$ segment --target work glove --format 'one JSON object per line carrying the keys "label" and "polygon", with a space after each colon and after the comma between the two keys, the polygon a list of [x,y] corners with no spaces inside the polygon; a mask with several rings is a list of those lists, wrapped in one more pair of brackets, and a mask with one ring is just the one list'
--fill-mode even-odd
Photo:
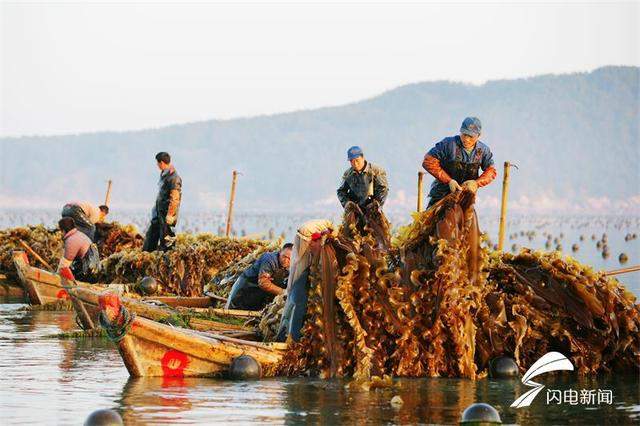
{"label": "work glove", "polygon": [[463,181],[462,188],[470,191],[474,193],[476,193],[478,188],[478,183],[475,181],[477,180],[468,180],[464,182]]}
{"label": "work glove", "polygon": [[455,179],[451,179],[448,184],[451,194],[459,190],[461,190],[461,188],[457,181]]}
{"label": "work glove", "polygon": [[176,220],[176,216],[172,215],[167,215],[166,218],[165,223],[170,226],[175,225]]}

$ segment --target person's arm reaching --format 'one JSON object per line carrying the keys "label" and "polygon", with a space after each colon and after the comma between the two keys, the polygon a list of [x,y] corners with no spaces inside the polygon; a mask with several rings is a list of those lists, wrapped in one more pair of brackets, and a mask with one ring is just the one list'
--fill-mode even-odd
{"label": "person's arm reaching", "polygon": [[271,260],[267,260],[261,264],[258,274],[258,285],[260,289],[271,294],[278,295],[282,294],[284,290],[273,282],[272,274],[277,268],[277,264],[276,266],[277,258],[275,261]]}
{"label": "person's arm reaching", "polygon": [[493,157],[491,151],[487,148],[483,156],[481,167],[483,171],[482,175],[476,180],[479,187],[483,187],[489,184],[496,178],[497,174],[494,164]]}
{"label": "person's arm reaching", "polygon": [[424,158],[423,163],[423,168],[438,180],[444,184],[448,184],[452,179],[441,166],[439,160],[431,155],[427,154]]}
{"label": "person's arm reaching", "polygon": [[271,294],[278,295],[282,294],[285,290],[273,283],[272,278],[270,273],[264,272],[260,272],[258,278],[258,285],[260,289]]}
{"label": "person's arm reaching", "polygon": [[428,151],[423,160],[422,167],[439,181],[448,185],[452,178],[448,174],[441,166],[441,161],[446,159],[446,140],[444,140],[439,142],[432,148]]}
{"label": "person's arm reaching", "polygon": [[65,243],[64,248],[64,252],[59,262],[57,271],[59,271],[63,268],[68,267],[72,264],[78,254],[80,250],[79,246],[75,244]]}
{"label": "person's arm reaching", "polygon": [[345,206],[349,200],[348,194],[349,188],[346,179],[346,172],[344,176],[343,174],[341,185],[338,187],[337,192],[337,196],[343,208]]}

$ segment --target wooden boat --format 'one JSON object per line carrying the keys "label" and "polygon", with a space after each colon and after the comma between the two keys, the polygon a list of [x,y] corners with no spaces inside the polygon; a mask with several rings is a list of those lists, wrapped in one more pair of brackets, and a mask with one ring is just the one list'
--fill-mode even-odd
{"label": "wooden boat", "polygon": [[[26,253],[22,251],[13,251],[13,261],[21,284],[27,294],[30,303],[34,305],[41,305],[62,300],[68,300],[69,296],[61,283],[61,279],[59,275],[48,271],[30,266]],[[88,288],[92,287],[99,290],[104,288],[85,283],[79,284]]]}
{"label": "wooden boat", "polygon": [[228,370],[233,359],[242,355],[249,355],[259,362],[262,368],[263,376],[274,376],[277,363],[281,360],[287,345],[283,343],[261,343],[238,339],[211,332],[203,332],[168,326],[130,313],[117,294],[101,294],[99,301],[104,323],[111,339],[116,343],[129,374],[134,377],[152,376],[171,377],[186,377],[223,376]]}
{"label": "wooden boat", "polygon": [[[104,293],[104,289],[97,290],[93,288],[80,286],[66,285],[66,278],[61,278],[74,305],[74,307],[84,328],[89,329],[95,328],[98,324],[98,317],[100,312],[99,301],[100,296]],[[154,305],[148,301],[129,298],[124,296],[120,296],[121,303],[131,312],[139,316],[156,321],[166,320],[181,314],[181,311],[172,308]],[[204,331],[215,330],[221,332],[233,332],[237,334],[253,338],[255,334],[252,329],[244,327],[244,326],[194,317],[189,317],[189,326],[196,330]],[[184,311],[189,314],[189,309]]]}
{"label": "wooden boat", "polygon": [[[83,328],[92,329],[98,326],[98,317],[99,313],[98,298],[109,286],[103,286],[74,281],[73,283],[68,283],[59,275],[29,265],[25,252],[15,251],[12,256],[21,282],[32,304],[43,304],[53,302],[62,299],[72,301]],[[132,312],[140,316],[158,321],[168,319],[190,311],[182,312],[167,306],[160,306],[150,303],[156,299],[137,299],[129,297],[121,296],[122,303]],[[223,322],[197,318],[190,318],[189,326],[197,330],[214,330],[224,332],[233,332],[233,334],[249,338],[256,338],[253,330],[242,326]],[[173,297],[165,299],[170,300],[174,306],[181,306],[180,302],[187,306],[201,305],[200,298]],[[123,286],[119,286],[121,291]]]}

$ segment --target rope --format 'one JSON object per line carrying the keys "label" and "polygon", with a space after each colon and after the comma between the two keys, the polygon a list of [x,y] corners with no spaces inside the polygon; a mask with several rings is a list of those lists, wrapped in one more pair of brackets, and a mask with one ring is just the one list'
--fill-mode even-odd
{"label": "rope", "polygon": [[75,318],[75,322],[77,326],[81,329],[85,331],[87,330],[80,320],[80,318],[76,313]]}
{"label": "rope", "polygon": [[[99,317],[100,326],[106,331],[108,338],[115,343],[120,342],[126,335],[129,332],[131,324],[135,318],[135,314],[131,314],[124,306],[121,306],[118,317],[116,319],[113,323],[109,321],[103,312],[100,312]],[[122,317],[122,324],[117,320]]]}

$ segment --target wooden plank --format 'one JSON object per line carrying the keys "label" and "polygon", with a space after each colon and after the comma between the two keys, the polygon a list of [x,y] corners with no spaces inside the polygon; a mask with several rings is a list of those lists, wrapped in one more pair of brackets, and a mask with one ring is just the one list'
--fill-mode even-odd
{"label": "wooden plank", "polygon": [[214,302],[211,298],[207,296],[199,297],[182,297],[160,296],[150,296],[142,299],[143,300],[157,301],[173,307],[198,308],[205,308],[213,306]]}
{"label": "wooden plank", "polygon": [[246,318],[259,317],[263,316],[261,311],[236,310],[232,309],[216,308],[194,308],[193,311],[200,312],[211,313],[209,314],[225,317],[223,316]]}

